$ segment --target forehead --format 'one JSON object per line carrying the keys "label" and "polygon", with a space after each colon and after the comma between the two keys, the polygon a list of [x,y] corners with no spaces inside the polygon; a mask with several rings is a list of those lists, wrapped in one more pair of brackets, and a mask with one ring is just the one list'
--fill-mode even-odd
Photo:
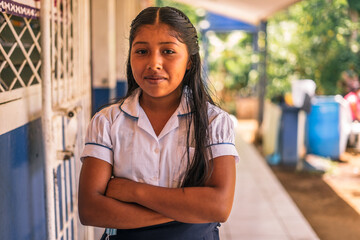
{"label": "forehead", "polygon": [[140,26],[135,35],[135,36],[133,44],[134,43],[138,41],[144,41],[148,42],[151,41],[160,41],[158,42],[169,41],[177,42],[181,43],[178,36],[179,34],[168,25],[167,24],[159,23],[160,24],[146,25]]}

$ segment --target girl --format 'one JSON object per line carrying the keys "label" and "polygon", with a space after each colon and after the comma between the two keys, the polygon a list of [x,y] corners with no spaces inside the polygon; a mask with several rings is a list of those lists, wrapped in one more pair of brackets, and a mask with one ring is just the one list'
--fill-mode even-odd
{"label": "girl", "polygon": [[103,239],[165,239],[170,240],[219,239],[218,230],[219,222],[224,222],[229,216],[233,201],[235,182],[235,163],[238,157],[234,144],[233,124],[228,114],[215,106],[205,87],[201,74],[198,40],[196,30],[184,13],[171,7],[151,7],[142,11],[132,22],[129,41],[130,45],[127,68],[128,92],[124,99],[98,112],[91,121],[86,138],[86,143],[81,157],[83,162],[79,185],[79,213],[82,224],[108,228],[104,234]]}

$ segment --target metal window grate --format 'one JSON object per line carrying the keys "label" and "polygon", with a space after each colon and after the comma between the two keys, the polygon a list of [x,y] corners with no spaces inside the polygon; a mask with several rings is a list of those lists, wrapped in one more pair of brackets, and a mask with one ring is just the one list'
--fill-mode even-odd
{"label": "metal window grate", "polygon": [[52,104],[54,108],[60,107],[62,105],[70,102],[76,98],[75,94],[76,87],[78,87],[76,79],[74,77],[74,46],[73,17],[72,19],[73,13],[72,1],[66,0],[56,1],[51,10],[51,46],[52,52],[51,51],[52,84]]}
{"label": "metal window grate", "polygon": [[76,209],[74,199],[76,189],[75,185],[74,158],[65,161],[58,165],[56,169],[54,169],[54,184],[55,190],[54,194],[55,200],[55,238],[61,240],[59,239],[69,240],[73,239],[77,239],[76,233],[77,233],[76,221],[77,211],[73,211]]}
{"label": "metal window grate", "polygon": [[[80,78],[76,76],[75,61],[76,50],[74,44],[74,32],[73,5],[77,1],[65,0],[54,1],[50,9],[50,36],[51,52],[50,56],[51,60],[51,104],[53,112],[53,129],[59,120],[63,122],[61,129],[65,130],[67,128],[66,117],[54,118],[61,110],[79,107],[79,100],[83,97],[79,85]],[[65,239],[63,240],[77,239],[77,211],[75,177],[75,162],[76,158],[72,157],[68,160],[62,161],[56,161],[53,167],[55,207],[54,205],[55,217],[55,240]],[[65,136],[63,131],[59,136]],[[56,136],[60,134],[53,133]]]}
{"label": "metal window grate", "polygon": [[24,17],[20,17],[1,12],[0,15],[0,93],[19,88],[24,88],[41,83],[40,73],[41,59],[40,61],[41,48],[39,43],[40,39],[40,28],[38,19],[28,19]]}

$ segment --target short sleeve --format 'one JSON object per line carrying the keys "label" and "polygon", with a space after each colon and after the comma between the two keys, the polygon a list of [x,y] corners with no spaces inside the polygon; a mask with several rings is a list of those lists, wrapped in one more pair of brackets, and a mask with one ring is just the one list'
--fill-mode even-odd
{"label": "short sleeve", "polygon": [[83,151],[81,155],[81,161],[86,157],[94,157],[105,161],[113,165],[113,148],[110,133],[111,124],[106,115],[106,111],[101,111],[96,113],[90,122],[87,131],[85,139],[85,145]]}
{"label": "short sleeve", "polygon": [[212,158],[215,158],[220,156],[231,155],[235,157],[236,162],[239,162],[239,157],[235,145],[235,139],[234,124],[229,115],[225,112],[221,112],[216,116],[214,117],[210,123],[210,143],[209,147],[211,148]]}

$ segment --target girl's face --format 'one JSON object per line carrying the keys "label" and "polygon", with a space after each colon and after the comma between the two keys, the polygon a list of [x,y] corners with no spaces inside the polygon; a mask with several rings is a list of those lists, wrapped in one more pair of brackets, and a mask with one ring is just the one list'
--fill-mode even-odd
{"label": "girl's face", "polygon": [[132,72],[136,82],[143,91],[143,97],[160,98],[173,96],[174,97],[181,97],[181,85],[186,69],[190,68],[189,57],[186,45],[178,40],[175,36],[174,32],[170,29],[168,25],[159,23],[161,24],[149,25],[145,25],[139,28],[137,32],[131,47],[132,47],[130,54],[130,61]]}

